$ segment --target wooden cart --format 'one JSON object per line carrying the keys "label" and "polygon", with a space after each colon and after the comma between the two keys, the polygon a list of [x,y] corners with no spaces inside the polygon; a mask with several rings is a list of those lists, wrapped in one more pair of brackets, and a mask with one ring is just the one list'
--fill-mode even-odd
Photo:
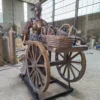
{"label": "wooden cart", "polygon": [[[42,93],[46,92],[51,82],[51,66],[56,67],[59,74],[62,78],[62,79],[66,81],[66,84],[68,81],[68,91],[65,93],[71,92],[72,90],[71,86],[70,88],[70,83],[73,82],[75,82],[81,79],[83,76],[85,72],[86,68],[86,60],[85,55],[83,51],[87,50],[89,48],[86,46],[76,46],[55,48],[56,47],[51,47],[46,44],[45,45],[42,43],[38,41],[32,41],[28,40],[26,44],[28,45],[26,52],[25,59],[24,63],[25,75],[23,78],[24,80],[26,76],[27,78],[27,83],[26,81],[24,82],[29,84],[27,85],[31,88],[29,89],[33,91],[36,93]],[[67,27],[69,33],[68,36],[70,36],[73,28],[73,25],[72,28],[69,24],[65,24],[61,26],[60,31],[63,27]],[[55,80],[59,83],[64,86],[65,89],[66,87],[63,83],[59,82],[61,81]],[[53,60],[52,62],[51,57],[55,58],[54,62]],[[61,35],[61,30],[60,33]],[[68,43],[67,41],[66,43]],[[52,54],[53,52],[53,56]]]}
{"label": "wooden cart", "polygon": [[[88,49],[87,46],[74,46],[70,48],[54,48],[46,46],[45,46],[41,43],[37,41],[28,41],[27,43],[28,47],[26,51],[25,63],[26,71],[26,76],[28,76],[28,79],[31,86],[35,91],[35,92],[40,93],[45,92],[48,88],[50,82],[51,74],[51,69],[50,71],[51,66],[52,66],[56,67],[60,76],[66,81],[70,84],[70,82],[75,82],[81,79],[83,76],[85,72],[86,68],[86,60],[85,55],[83,51],[87,50]],[[51,53],[54,52],[55,54],[55,61],[51,61]]]}

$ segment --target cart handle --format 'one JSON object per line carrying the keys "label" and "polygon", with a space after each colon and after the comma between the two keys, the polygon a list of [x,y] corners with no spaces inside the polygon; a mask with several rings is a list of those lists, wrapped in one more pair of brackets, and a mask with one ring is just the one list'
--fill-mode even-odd
{"label": "cart handle", "polygon": [[[52,25],[49,25],[47,33],[47,35],[50,35],[49,31],[52,30],[54,32],[55,35],[54,28]],[[53,28],[54,29],[52,29],[52,28]]]}
{"label": "cart handle", "polygon": [[58,29],[61,30],[64,26],[68,27],[68,32],[69,30],[68,35],[69,36],[73,35],[71,34],[72,32],[73,26],[71,26],[68,24],[64,24]]}
{"label": "cart handle", "polygon": [[41,32],[43,35],[47,35],[47,31],[45,27],[44,26],[41,28]]}
{"label": "cart handle", "polygon": [[69,27],[72,27],[68,24],[63,24],[59,29],[61,30],[64,26],[71,28]]}

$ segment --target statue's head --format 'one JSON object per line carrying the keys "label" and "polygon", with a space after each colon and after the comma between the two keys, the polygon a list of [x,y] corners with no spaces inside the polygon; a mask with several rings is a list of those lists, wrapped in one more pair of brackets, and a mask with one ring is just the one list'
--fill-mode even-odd
{"label": "statue's head", "polygon": [[41,13],[42,9],[41,4],[36,4],[36,6],[35,4],[31,10],[34,11],[35,17],[40,17],[41,15]]}

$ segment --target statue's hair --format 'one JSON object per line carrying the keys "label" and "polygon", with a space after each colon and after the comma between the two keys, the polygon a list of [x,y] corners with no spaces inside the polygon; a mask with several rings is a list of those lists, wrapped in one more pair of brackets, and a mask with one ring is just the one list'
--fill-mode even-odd
{"label": "statue's hair", "polygon": [[35,8],[38,8],[41,12],[42,10],[42,8],[40,3],[39,3],[35,5],[34,4],[31,10],[34,11]]}

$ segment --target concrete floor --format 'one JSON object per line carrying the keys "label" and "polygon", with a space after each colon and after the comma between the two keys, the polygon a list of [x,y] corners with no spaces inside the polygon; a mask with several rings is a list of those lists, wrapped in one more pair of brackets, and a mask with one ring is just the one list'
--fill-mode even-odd
{"label": "concrete floor", "polygon": [[[100,100],[100,86],[99,88],[100,84],[100,51],[94,50],[89,50],[85,52],[87,61],[87,67],[86,72],[83,78],[77,82],[71,84],[71,86],[75,89],[73,90],[75,91],[70,94],[66,96],[62,97],[61,97],[55,100]],[[0,100],[33,100],[31,95],[27,88],[24,84],[20,77],[19,78],[20,68],[13,68],[9,69],[7,68],[11,68],[9,67],[2,67],[4,68],[0,68]],[[56,68],[52,68],[52,74],[58,78],[62,80],[59,76],[56,70]],[[8,70],[2,70],[4,69],[8,69]]]}

